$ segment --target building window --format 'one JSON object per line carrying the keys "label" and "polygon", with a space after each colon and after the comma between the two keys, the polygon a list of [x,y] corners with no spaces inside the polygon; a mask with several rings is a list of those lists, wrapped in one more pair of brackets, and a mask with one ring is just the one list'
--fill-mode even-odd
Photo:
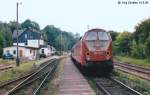
{"label": "building window", "polygon": [[37,55],[36,54],[35,50],[33,50],[33,56]]}
{"label": "building window", "polygon": [[25,41],[25,45],[28,45],[27,41],[26,43]]}
{"label": "building window", "polygon": [[32,52],[32,50],[30,50],[30,55]]}
{"label": "building window", "polygon": [[8,50],[7,49],[6,54],[10,54],[10,50]]}
{"label": "building window", "polygon": [[25,34],[25,39],[27,39],[27,34]]}
{"label": "building window", "polygon": [[44,54],[44,49],[42,49],[42,54]]}
{"label": "building window", "polygon": [[16,54],[16,50],[15,51],[14,49],[13,54]]}

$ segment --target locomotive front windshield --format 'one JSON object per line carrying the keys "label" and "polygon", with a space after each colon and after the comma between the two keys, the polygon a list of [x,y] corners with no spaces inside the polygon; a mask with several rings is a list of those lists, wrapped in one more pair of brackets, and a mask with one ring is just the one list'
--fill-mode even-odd
{"label": "locomotive front windshield", "polygon": [[101,42],[101,40],[105,41],[103,40],[109,40],[109,37],[107,33],[105,32],[98,32],[98,38]]}
{"label": "locomotive front windshield", "polygon": [[86,38],[85,37],[86,43],[86,44],[89,50],[95,50],[95,46],[94,48],[95,45],[94,45],[97,39],[97,32],[93,32],[95,31],[91,32],[88,32]]}
{"label": "locomotive front windshield", "polygon": [[93,40],[97,40],[97,32],[88,32],[86,39],[86,40],[90,41]]}
{"label": "locomotive front windshield", "polygon": [[90,50],[96,50],[97,46],[98,47],[102,50],[106,50],[107,46],[108,48],[109,42],[109,36],[107,32],[101,31],[96,32],[94,31],[90,31],[92,32],[88,32],[86,38],[85,38],[87,46],[89,49]]}
{"label": "locomotive front windshield", "polygon": [[107,32],[98,32],[99,41],[99,45],[101,49],[102,50],[106,50],[109,44],[109,36]]}

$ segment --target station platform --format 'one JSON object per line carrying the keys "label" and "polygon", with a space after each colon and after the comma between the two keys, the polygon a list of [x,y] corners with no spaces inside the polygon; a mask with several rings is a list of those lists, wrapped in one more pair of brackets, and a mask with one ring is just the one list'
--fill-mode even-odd
{"label": "station platform", "polygon": [[61,82],[59,91],[59,95],[96,95],[94,91],[90,86],[87,81],[79,71],[69,57],[68,59],[67,57],[66,62],[64,65],[64,71],[63,73]]}

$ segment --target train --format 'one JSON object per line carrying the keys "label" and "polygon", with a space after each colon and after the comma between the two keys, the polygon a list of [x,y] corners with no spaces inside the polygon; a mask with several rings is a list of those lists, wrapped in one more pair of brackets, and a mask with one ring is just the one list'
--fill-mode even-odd
{"label": "train", "polygon": [[97,69],[101,72],[107,73],[111,73],[114,67],[113,63],[112,46],[112,40],[110,35],[106,30],[98,28],[93,28],[95,29],[91,29],[86,32],[85,33],[83,37],[75,44],[71,50],[71,57],[74,62],[79,66],[82,68],[88,68]]}

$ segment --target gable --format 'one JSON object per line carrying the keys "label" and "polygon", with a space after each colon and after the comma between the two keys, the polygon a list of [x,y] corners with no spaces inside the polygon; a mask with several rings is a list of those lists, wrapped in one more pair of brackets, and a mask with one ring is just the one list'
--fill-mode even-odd
{"label": "gable", "polygon": [[[27,42],[25,41],[30,40],[34,39],[32,40],[36,39],[40,39],[41,35],[40,32],[37,31],[32,29],[25,29],[24,31],[19,33],[19,31],[18,34],[19,34],[18,37],[18,42]],[[13,34],[14,36],[15,37],[13,38],[15,43],[17,40],[17,36],[14,35],[16,34]]]}

